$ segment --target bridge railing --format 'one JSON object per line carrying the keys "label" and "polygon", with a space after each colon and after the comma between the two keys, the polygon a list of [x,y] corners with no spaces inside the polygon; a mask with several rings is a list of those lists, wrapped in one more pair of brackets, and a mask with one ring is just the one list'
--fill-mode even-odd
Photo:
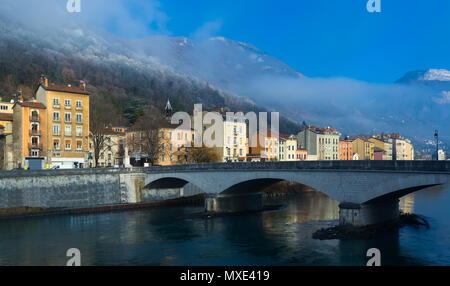
{"label": "bridge railing", "polygon": [[363,171],[416,172],[450,173],[450,161],[294,161],[290,162],[245,162],[223,163],[194,164],[186,165],[156,166],[144,168],[140,167],[124,168],[96,168],[74,169],[28,170],[0,171],[0,177],[41,176],[68,175],[107,174],[145,173],[187,171],[229,170],[263,170],[268,169],[299,170],[322,170]]}

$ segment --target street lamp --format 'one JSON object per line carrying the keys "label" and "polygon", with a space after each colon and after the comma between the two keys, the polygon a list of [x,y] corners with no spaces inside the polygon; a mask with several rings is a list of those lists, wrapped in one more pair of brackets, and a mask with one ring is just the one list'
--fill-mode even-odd
{"label": "street lamp", "polygon": [[438,130],[435,130],[434,138],[436,139],[436,160],[439,160],[439,151],[438,153],[439,148],[438,143],[439,145],[438,136]]}

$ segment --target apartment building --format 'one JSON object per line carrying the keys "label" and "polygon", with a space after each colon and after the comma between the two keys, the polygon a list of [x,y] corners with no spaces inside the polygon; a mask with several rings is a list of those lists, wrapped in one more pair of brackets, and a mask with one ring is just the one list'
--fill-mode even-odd
{"label": "apartment building", "polygon": [[88,166],[89,158],[89,94],[86,90],[86,86],[82,81],[80,86],[65,85],[49,83],[48,79],[44,77],[36,91],[36,100],[47,107],[46,118],[48,129],[46,136],[47,144],[46,151],[47,161],[51,167],[64,168],[83,168]]}
{"label": "apartment building", "polygon": [[42,169],[48,167],[46,158],[48,141],[47,140],[47,119],[46,106],[39,102],[24,102],[20,99],[13,105],[13,138],[12,142],[13,146],[13,162],[14,168]]}
{"label": "apartment building", "polygon": [[297,136],[298,140],[298,147],[306,149],[308,153],[308,160],[339,160],[339,138],[341,134],[335,129],[329,127],[323,128],[304,124]]}
{"label": "apartment building", "polygon": [[94,144],[91,136],[90,140],[89,167],[108,167],[119,166],[123,165],[124,154],[125,132],[117,132],[110,128],[105,128],[103,133],[104,137],[103,148],[101,148],[97,162],[98,166],[95,166],[95,155]]}
{"label": "apartment building", "polygon": [[340,139],[339,142],[339,160],[353,160],[353,144],[352,140],[346,139]]}
{"label": "apartment building", "polygon": [[296,136],[292,135],[280,134],[279,137],[279,158],[278,156],[279,161],[296,161],[297,159],[297,140]]}
{"label": "apartment building", "polygon": [[[382,140],[381,138],[372,137],[372,138],[367,139],[374,144],[374,148],[378,148],[377,152],[380,153],[380,149],[385,151],[384,157],[385,159],[383,160],[392,160],[392,157],[393,147],[392,143],[386,140],[387,139]],[[376,160],[380,160],[380,154],[377,154],[377,158],[374,159]]]}
{"label": "apartment building", "polygon": [[154,128],[154,130],[146,130],[136,127],[129,128],[126,133],[126,145],[131,165],[136,166],[149,166],[153,160],[156,165],[165,165],[184,164],[188,162],[189,148],[192,146],[194,138],[194,130],[185,128],[183,125],[177,124],[172,124],[168,122],[164,122],[159,126]]}
{"label": "apartment building", "polygon": [[367,138],[362,137],[358,137],[352,141],[353,143],[353,152],[354,154],[358,154],[358,160],[374,160],[374,143],[370,142]]}
{"label": "apartment building", "polygon": [[298,148],[296,152],[296,161],[307,161],[308,159],[308,153],[306,149],[302,148]]}

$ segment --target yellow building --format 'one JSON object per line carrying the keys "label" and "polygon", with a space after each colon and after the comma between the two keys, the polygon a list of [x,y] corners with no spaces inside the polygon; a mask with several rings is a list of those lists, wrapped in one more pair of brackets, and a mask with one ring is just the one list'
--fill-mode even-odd
{"label": "yellow building", "polygon": [[359,160],[374,160],[374,143],[370,142],[367,138],[359,137],[354,140],[353,141],[353,154],[358,154],[358,156],[357,156]]}
{"label": "yellow building", "polygon": [[14,100],[11,100],[11,102],[0,102],[0,113],[13,114],[13,112]]}
{"label": "yellow building", "polygon": [[[188,159],[188,148],[194,140],[194,130],[190,129],[183,129],[182,125],[165,122],[158,128],[156,133],[158,137],[157,140],[151,139],[151,136],[147,136],[146,132],[150,132],[134,127],[129,128],[126,134],[126,142],[128,154],[130,158],[130,163],[135,166],[150,166],[152,160],[155,158],[155,164],[160,165],[170,165],[187,163]],[[146,146],[153,144],[153,147],[146,148]]]}
{"label": "yellow building", "polygon": [[297,139],[294,135],[290,135],[280,134],[279,137],[279,160],[282,161],[297,161]]}
{"label": "yellow building", "polygon": [[0,113],[0,126],[3,126],[4,128],[4,133],[5,135],[12,134],[13,118],[13,114],[11,113]]}
{"label": "yellow building", "polygon": [[90,138],[90,158],[92,158],[89,163],[91,167],[108,167],[119,166],[123,165],[124,150],[125,134],[124,132],[117,132],[110,128],[105,128],[103,133],[104,137],[103,148],[101,148],[97,162],[97,165],[95,165],[95,151],[94,144],[92,136]]}
{"label": "yellow building", "polygon": [[86,90],[86,86],[83,83],[78,87],[70,85],[62,85],[51,83],[44,77],[36,91],[36,100],[44,104],[47,108],[47,120],[48,131],[46,135],[47,144],[47,161],[51,167],[66,168],[81,168],[88,167],[89,145],[89,94]]}
{"label": "yellow building", "polygon": [[39,102],[23,102],[19,100],[13,106],[14,113],[13,114],[13,163],[15,168],[21,168],[40,169],[45,168],[46,164],[45,158],[47,150],[47,129],[46,106]]}
{"label": "yellow building", "polygon": [[392,160],[392,144],[388,142],[386,142],[376,138],[369,138],[368,140],[374,144],[374,147],[384,150],[386,153],[386,160]]}

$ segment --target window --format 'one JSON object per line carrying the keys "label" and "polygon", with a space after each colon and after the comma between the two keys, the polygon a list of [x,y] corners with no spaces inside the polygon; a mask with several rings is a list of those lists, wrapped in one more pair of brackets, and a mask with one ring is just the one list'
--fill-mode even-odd
{"label": "window", "polygon": [[53,106],[59,106],[59,98],[53,98]]}
{"label": "window", "polygon": [[71,140],[65,140],[65,148],[66,150],[70,150],[71,148]]}
{"label": "window", "polygon": [[60,135],[60,126],[58,125],[53,125],[53,134],[56,135]]}
{"label": "window", "polygon": [[165,139],[165,135],[164,131],[161,131],[161,138],[164,139]]}
{"label": "window", "polygon": [[181,134],[179,133],[177,133],[177,139],[180,140],[181,140]]}
{"label": "window", "polygon": [[71,126],[69,125],[65,125],[65,136],[71,136]]}
{"label": "window", "polygon": [[3,110],[8,110],[8,106],[4,105],[1,105],[0,109]]}
{"label": "window", "polygon": [[162,162],[165,162],[165,154],[162,154],[161,159]]}
{"label": "window", "polygon": [[59,112],[53,112],[53,120],[56,121],[60,121],[60,116]]}
{"label": "window", "polygon": [[76,150],[77,149],[78,150],[82,150],[82,141],[81,140],[77,140]]}
{"label": "window", "polygon": [[77,126],[76,129],[76,136],[82,136],[82,126]]}
{"label": "window", "polygon": [[65,113],[65,122],[71,122],[71,114],[69,113]]}
{"label": "window", "polygon": [[172,164],[173,160],[173,155],[170,155],[170,161]]}
{"label": "window", "polygon": [[78,123],[82,123],[82,114],[77,113],[76,116],[76,122]]}
{"label": "window", "polygon": [[69,99],[65,99],[65,107],[70,108],[71,106],[71,100]]}
{"label": "window", "polygon": [[53,149],[55,150],[59,150],[60,148],[60,143],[59,139],[54,139],[53,142]]}
{"label": "window", "polygon": [[82,101],[81,100],[77,100],[76,103],[76,108],[81,108],[82,106]]}

